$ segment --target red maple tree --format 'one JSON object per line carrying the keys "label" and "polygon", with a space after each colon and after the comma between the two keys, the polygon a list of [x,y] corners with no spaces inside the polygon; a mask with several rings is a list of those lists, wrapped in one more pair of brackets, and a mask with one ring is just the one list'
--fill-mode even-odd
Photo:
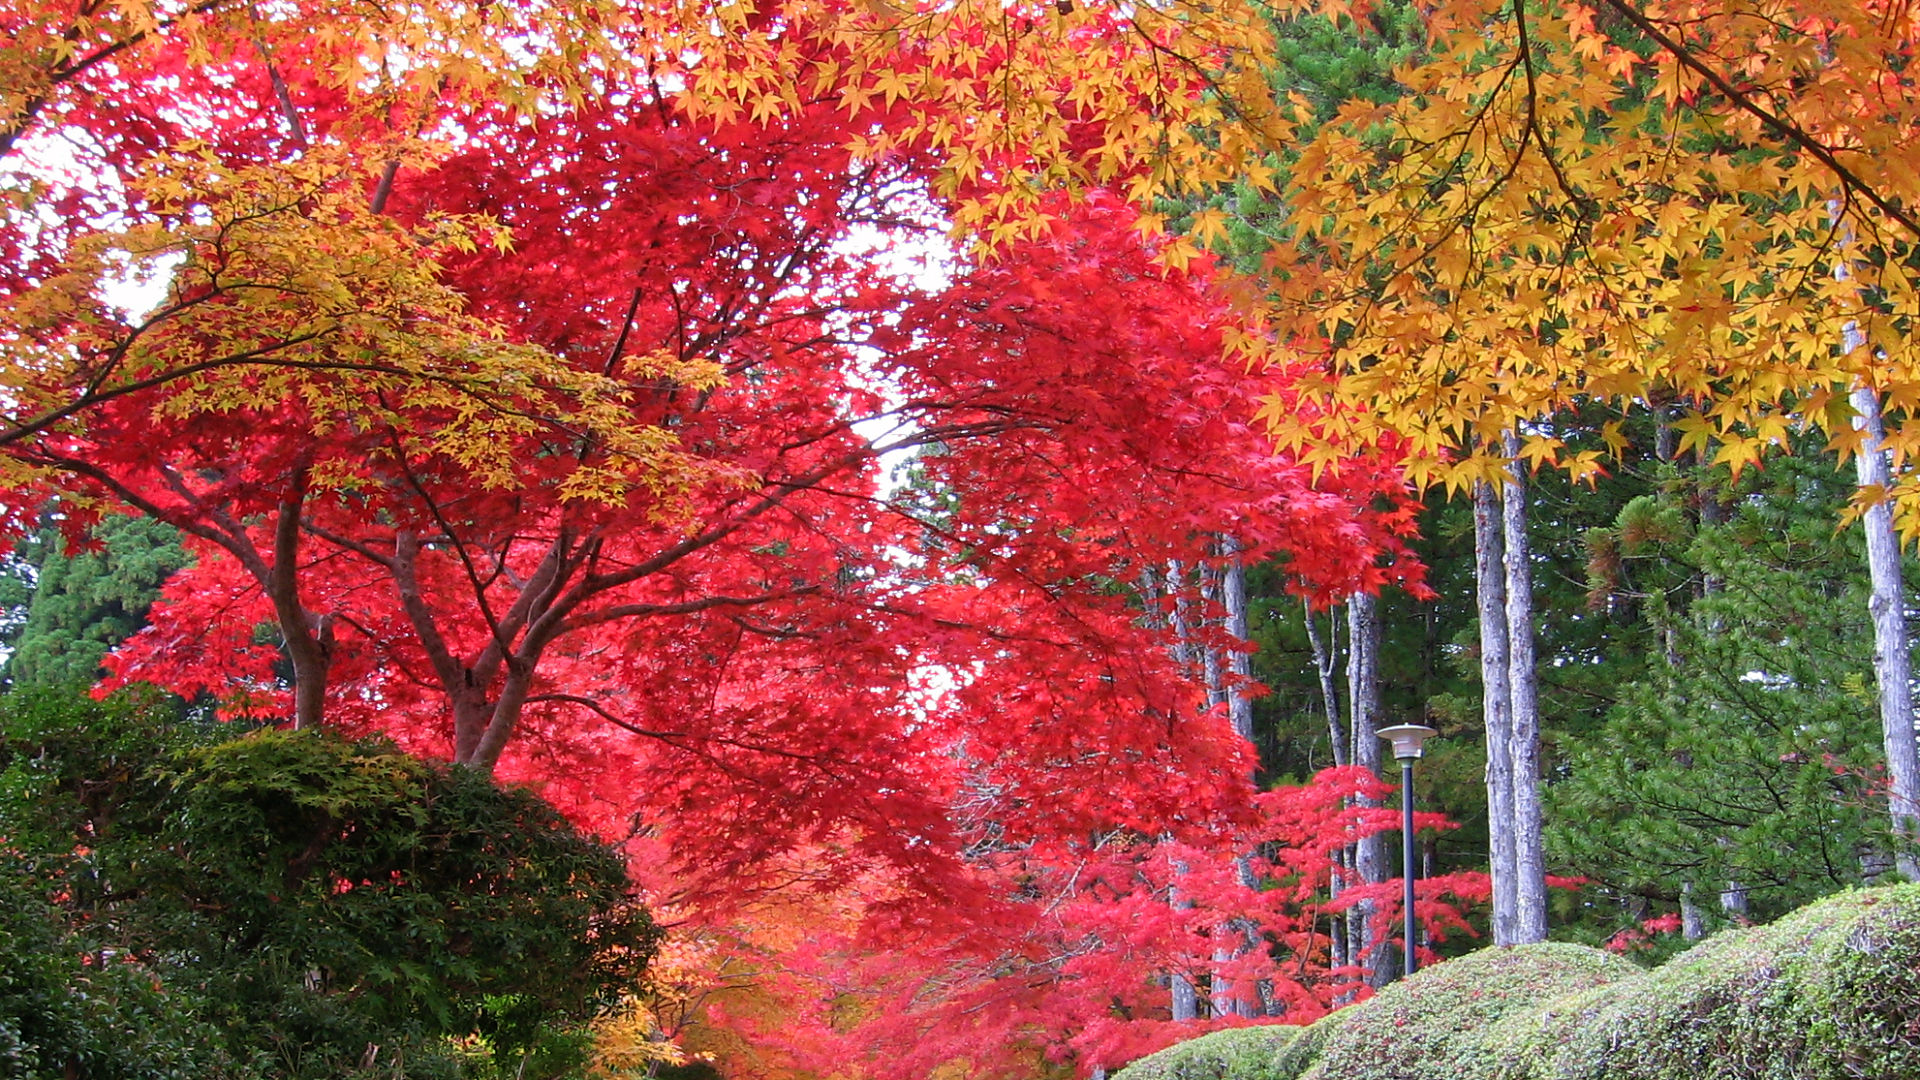
{"label": "red maple tree", "polygon": [[[85,494],[175,523],[198,560],[170,583],[149,627],[114,655],[114,676],[217,697],[231,710],[389,733],[412,748],[534,783],[575,816],[634,839],[656,901],[714,927],[756,918],[778,894],[855,897],[849,952],[822,938],[780,962],[795,973],[828,957],[852,965],[894,1025],[863,1026],[875,1044],[964,1057],[966,1047],[929,1038],[909,998],[984,1018],[1003,1045],[1112,1061],[1162,1038],[1147,1004],[1117,1028],[1110,1009],[1237,921],[1287,940],[1225,964],[1223,979],[1277,991],[1300,1019],[1337,994],[1300,904],[1217,881],[1218,869],[1289,818],[1255,802],[1249,747],[1205,707],[1199,672],[1172,644],[1232,650],[1210,597],[1164,568],[1218,563],[1224,536],[1245,559],[1285,558],[1301,589],[1339,594],[1418,578],[1405,549],[1414,509],[1385,455],[1314,477],[1249,427],[1258,400],[1286,393],[1287,371],[1243,372],[1224,357],[1233,315],[1201,264],[1169,272],[1117,198],[1057,202],[1051,231],[921,283],[867,256],[859,238],[938,234],[928,164],[901,150],[871,161],[848,149],[888,114],[817,104],[761,124],[689,118],[654,87],[636,83],[536,122],[498,106],[439,105],[461,149],[436,163],[333,181],[388,216],[393,244],[363,275],[425,273],[469,319],[563,370],[493,367],[485,390],[430,395],[380,369],[379,333],[356,339],[366,363],[330,354],[289,384],[270,371],[241,378],[213,408],[191,378],[126,389],[92,404],[84,427],[54,425],[8,451]],[[364,116],[333,108],[323,87],[294,85],[304,130],[288,133],[262,98],[208,154],[232,167],[363,133]],[[253,311],[219,240],[246,220],[238,210],[182,266],[167,303],[240,323]],[[272,204],[271,213],[365,216],[315,193]],[[1168,860],[1188,862],[1189,915],[1166,904]],[[419,348],[425,316],[399,304],[385,327]],[[1029,1037],[1037,991],[1058,1003],[1056,1030]],[[511,247],[469,247],[493,222],[511,233]],[[484,347],[450,334],[424,339],[443,350]],[[1320,967],[1282,978],[1275,955]],[[1314,852],[1345,824],[1286,850]],[[250,90],[279,94],[257,69]]]}

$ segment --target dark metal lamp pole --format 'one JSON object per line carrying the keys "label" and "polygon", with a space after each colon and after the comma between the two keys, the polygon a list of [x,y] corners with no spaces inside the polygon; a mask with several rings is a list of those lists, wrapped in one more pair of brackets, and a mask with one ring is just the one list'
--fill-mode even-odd
{"label": "dark metal lamp pole", "polygon": [[1378,737],[1389,740],[1401,768],[1404,905],[1403,910],[1404,936],[1403,940],[1404,974],[1411,975],[1416,971],[1415,940],[1415,884],[1417,867],[1415,845],[1413,763],[1422,756],[1424,741],[1438,734],[1434,728],[1416,724],[1402,724],[1380,729],[1377,733]]}

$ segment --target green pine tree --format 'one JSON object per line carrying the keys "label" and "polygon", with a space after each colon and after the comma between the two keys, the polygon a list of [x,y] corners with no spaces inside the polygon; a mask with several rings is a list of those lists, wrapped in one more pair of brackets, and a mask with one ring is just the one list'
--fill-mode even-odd
{"label": "green pine tree", "polygon": [[0,606],[8,615],[0,625],[0,643],[9,651],[0,675],[9,686],[87,685],[98,679],[102,659],[113,646],[140,629],[166,578],[189,561],[176,530],[161,522],[141,517],[118,516],[105,519],[93,531],[97,549],[70,554],[56,529],[47,528],[20,549],[10,564],[0,571]]}

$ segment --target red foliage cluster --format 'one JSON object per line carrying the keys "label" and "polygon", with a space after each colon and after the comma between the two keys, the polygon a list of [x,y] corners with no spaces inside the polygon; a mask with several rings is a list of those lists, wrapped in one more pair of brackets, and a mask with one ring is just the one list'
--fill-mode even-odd
{"label": "red foliage cluster", "polygon": [[[1286,371],[1243,372],[1224,357],[1231,312],[1199,264],[1181,274],[1157,266],[1118,199],[1058,203],[1052,232],[922,284],[858,254],[856,238],[928,232],[928,169],[907,153],[866,161],[846,148],[887,114],[816,105],[764,125],[687,119],[647,86],[624,86],[545,123],[450,103],[436,121],[459,129],[462,150],[433,168],[400,172],[386,209],[404,224],[446,213],[491,216],[513,231],[510,251],[436,252],[444,278],[505,335],[614,382],[630,425],[672,435],[673,474],[632,476],[604,441],[538,417],[501,417],[512,477],[481,476],[444,431],[460,404],[313,395],[224,409],[176,408],[192,384],[166,383],[104,403],[77,426],[11,449],[89,494],[175,523],[197,561],[171,581],[149,627],[113,655],[114,682],[146,680],[240,710],[389,733],[409,747],[536,783],[570,814],[633,840],[656,900],[708,928],[750,923],[799,1000],[817,1001],[793,1060],[886,1053],[893,1075],[963,1058],[988,1071],[1022,1052],[1114,1063],[1173,1038],[1158,980],[1171,971],[1303,1021],[1353,989],[1352,972],[1328,970],[1317,923],[1335,846],[1390,823],[1343,802],[1363,781],[1348,773],[1256,798],[1249,747],[1213,712],[1172,643],[1233,650],[1192,569],[1220,563],[1226,537],[1244,559],[1285,558],[1301,590],[1336,595],[1418,580],[1405,546],[1415,511],[1390,460],[1359,460],[1315,478],[1250,427],[1257,401],[1285,393]],[[255,103],[208,152],[248,161],[274,140],[260,71],[223,84],[211,64],[188,80],[193,95]],[[767,913],[820,903],[846,914],[793,942],[765,945]],[[108,151],[124,160],[171,138],[160,107],[132,110]],[[338,138],[324,92],[294,83],[312,140]],[[1453,926],[1440,895],[1472,896],[1471,881],[1429,883],[1435,923]],[[616,499],[572,486],[593,469],[628,477]],[[853,1024],[821,987],[842,987],[872,1013]],[[1391,911],[1396,891],[1347,891]],[[703,364],[725,376],[717,386],[683,375]]]}
{"label": "red foliage cluster", "polygon": [[[1366,886],[1351,881],[1334,901],[1328,889],[1342,874],[1335,854],[1358,837],[1399,828],[1397,811],[1353,806],[1355,795],[1384,795],[1386,786],[1357,768],[1328,769],[1306,784],[1261,795],[1245,827],[1187,841],[1117,829],[1077,842],[983,843],[975,858],[975,886],[984,898],[966,930],[891,925],[876,937],[873,922],[820,916],[801,942],[739,953],[757,985],[789,1006],[773,1013],[741,1010],[728,1019],[748,1034],[756,1054],[728,1061],[738,1075],[829,1074],[851,1062],[876,1062],[875,1075],[934,1075],[942,1065],[963,1061],[973,1075],[1029,1075],[1042,1058],[1074,1065],[1082,1076],[1099,1064],[1116,1065],[1211,1029],[1254,1023],[1307,1024],[1340,1003],[1370,995],[1358,967],[1330,967],[1327,918],[1365,901],[1378,911],[1376,941],[1399,922],[1400,882]],[[1468,929],[1457,908],[1489,897],[1486,875],[1471,872],[1420,882],[1420,918],[1435,941]],[[1170,1017],[1169,978],[1177,975],[1198,989],[1202,1020],[1177,1022]],[[1439,815],[1421,814],[1420,828],[1451,828]],[[1255,1006],[1235,1012],[1231,1000]]]}

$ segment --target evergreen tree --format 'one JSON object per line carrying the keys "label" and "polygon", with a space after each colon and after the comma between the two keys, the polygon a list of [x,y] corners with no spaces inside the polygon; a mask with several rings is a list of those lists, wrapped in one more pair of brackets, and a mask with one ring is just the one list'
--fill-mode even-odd
{"label": "evergreen tree", "polygon": [[166,578],[189,561],[175,530],[163,523],[142,517],[118,516],[105,519],[92,533],[93,549],[71,552],[57,530],[49,526],[23,545],[0,573],[0,604],[7,616],[0,624],[0,644],[9,649],[2,675],[9,686],[89,685],[99,677],[101,660],[114,645],[140,629]]}
{"label": "evergreen tree", "polygon": [[1601,728],[1569,747],[1564,781],[1551,787],[1550,845],[1561,864],[1630,902],[1635,914],[1733,892],[1725,906],[1763,919],[1889,869],[1889,840],[1875,790],[1880,765],[1872,670],[1873,638],[1864,603],[1858,528],[1836,533],[1833,523],[1851,488],[1830,462],[1788,457],[1743,477],[1729,520],[1696,527],[1674,497],[1690,484],[1629,502],[1613,526],[1593,535],[1598,597],[1641,606],[1660,638],[1643,676],[1626,684]]}

